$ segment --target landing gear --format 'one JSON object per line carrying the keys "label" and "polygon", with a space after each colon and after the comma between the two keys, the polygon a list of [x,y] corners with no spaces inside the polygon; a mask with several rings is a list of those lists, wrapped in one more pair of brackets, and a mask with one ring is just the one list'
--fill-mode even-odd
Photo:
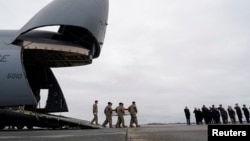
{"label": "landing gear", "polygon": [[27,127],[29,130],[33,129],[33,126],[32,125],[28,125]]}
{"label": "landing gear", "polygon": [[0,130],[2,130],[6,127],[4,125],[0,125]]}
{"label": "landing gear", "polygon": [[24,128],[24,125],[17,125],[18,126],[16,126],[18,130],[19,128],[19,130]]}

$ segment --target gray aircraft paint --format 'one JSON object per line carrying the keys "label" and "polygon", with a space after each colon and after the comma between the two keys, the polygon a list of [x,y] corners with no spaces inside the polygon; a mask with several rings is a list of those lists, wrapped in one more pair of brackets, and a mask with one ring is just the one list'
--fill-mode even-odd
{"label": "gray aircraft paint", "polygon": [[[34,39],[45,44],[47,43],[50,44],[53,39],[47,38],[46,40],[41,36],[43,32],[36,34],[32,34],[33,30],[41,27],[50,26],[66,26],[75,27],[86,30],[94,41],[93,47],[86,49],[95,52],[91,56],[87,56],[90,60],[99,56],[104,39],[106,30],[108,15],[108,9],[109,1],[107,0],[54,0],[37,13],[32,19],[19,30],[12,30],[8,31],[4,30],[0,30],[0,78],[1,82],[0,87],[0,106],[7,106],[30,105],[36,105],[37,101],[35,97],[28,79],[26,69],[24,63],[24,54],[25,50],[24,47],[16,43],[16,41],[26,39],[30,40]],[[61,44],[65,43],[68,44],[67,41],[59,40],[58,43]],[[57,84],[56,78],[50,77],[54,80],[49,81]],[[81,46],[76,45],[75,48],[81,48],[85,49],[85,46]],[[62,92],[58,84],[57,88],[59,93]],[[64,100],[63,94],[60,98],[60,100]],[[40,37],[33,37],[33,35],[37,35]],[[43,67],[49,69],[47,65]],[[45,86],[49,87],[49,83]],[[57,94],[55,93],[53,88],[53,94]],[[92,63],[91,62],[87,62],[86,64]],[[84,63],[80,64],[81,65],[86,65]],[[42,82],[38,85],[43,85]],[[65,111],[67,111],[67,105],[66,107]],[[53,73],[49,75],[53,76]],[[66,46],[66,48],[70,46]],[[61,65],[57,65],[61,67]]]}
{"label": "gray aircraft paint", "polygon": [[[21,48],[17,46],[13,45],[9,45],[3,44],[1,42],[0,47],[1,45],[0,52],[0,63],[1,71],[0,80],[2,80],[0,87],[1,92],[0,95],[0,102],[1,106],[19,105],[23,105],[24,103],[29,105],[33,105],[37,104],[32,94],[32,92],[27,82],[23,68],[21,60],[21,56],[20,51],[21,53]],[[4,49],[8,47],[8,50]]]}

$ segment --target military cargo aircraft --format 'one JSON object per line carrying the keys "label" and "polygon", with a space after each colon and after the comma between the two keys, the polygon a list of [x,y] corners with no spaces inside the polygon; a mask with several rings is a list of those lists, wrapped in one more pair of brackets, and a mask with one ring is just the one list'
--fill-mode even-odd
{"label": "military cargo aircraft", "polygon": [[[109,5],[109,0],[54,0],[42,9],[19,30],[0,30],[0,90],[0,129],[12,125],[21,129],[25,126],[32,128],[33,126],[56,127],[64,126],[67,122],[65,124],[45,123],[47,124],[40,123],[47,114],[49,120],[53,121],[53,116],[48,113],[63,112],[68,112],[67,104],[62,91],[57,80],[52,71],[51,68],[78,66],[91,64],[93,59],[97,58],[100,54],[103,44],[107,25]],[[40,91],[45,88],[48,92],[48,96],[45,108],[41,109],[37,106],[40,100]],[[40,30],[43,27],[49,27],[54,26],[58,27],[57,32]],[[66,121],[70,120],[66,117]],[[39,119],[39,116],[44,117]],[[65,117],[60,118],[65,119]]]}

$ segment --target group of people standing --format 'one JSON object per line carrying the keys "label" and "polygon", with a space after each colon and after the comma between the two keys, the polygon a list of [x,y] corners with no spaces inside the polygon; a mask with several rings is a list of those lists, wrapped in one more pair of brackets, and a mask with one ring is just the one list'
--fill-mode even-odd
{"label": "group of people standing", "polygon": [[[113,127],[112,122],[112,114],[114,110],[117,114],[117,118],[118,116],[117,122],[115,126],[117,128],[123,127],[127,127],[125,124],[124,118],[125,110],[124,105],[121,101],[119,104],[113,111],[112,107],[112,103],[110,102],[107,103],[109,104],[105,107],[104,111],[104,115],[105,113],[106,118],[103,123],[102,126],[102,127],[106,127],[107,125],[108,124],[111,129]],[[140,127],[139,123],[138,125],[137,114],[137,107],[135,101],[133,101],[131,105],[127,109],[130,114],[131,118],[130,121],[130,125],[129,127],[135,127],[133,126],[135,123],[136,127]],[[98,123],[98,105],[97,107],[98,102],[96,99],[95,102],[93,105],[93,113],[94,117],[91,122],[91,124],[96,123],[96,125],[100,125]]]}
{"label": "group of people standing", "polygon": [[[249,111],[245,104],[244,103],[242,108],[236,103],[234,108],[233,109],[230,105],[226,110],[220,103],[219,107],[216,107],[213,105],[210,107],[209,108],[204,105],[203,104],[202,108],[194,108],[193,112],[195,116],[195,121],[197,125],[202,124],[204,119],[205,124],[219,124],[224,123],[222,124],[227,124],[230,122],[232,123],[230,124],[235,124],[236,122],[236,115],[238,118],[239,123],[243,123],[243,116],[244,114],[247,123],[250,123],[249,120],[250,116]],[[190,111],[187,106],[184,109],[185,117],[186,115],[187,125],[190,125],[190,115],[191,117]],[[222,119],[222,123],[221,121]],[[230,121],[229,120],[230,118]]]}

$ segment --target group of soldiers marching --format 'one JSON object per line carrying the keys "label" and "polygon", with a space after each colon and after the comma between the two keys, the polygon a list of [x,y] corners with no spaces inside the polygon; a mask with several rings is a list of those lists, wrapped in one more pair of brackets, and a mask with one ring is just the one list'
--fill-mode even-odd
{"label": "group of soldiers marching", "polygon": [[[209,108],[204,105],[203,104],[202,108],[194,108],[193,112],[195,116],[195,120],[197,125],[199,125],[203,123],[202,121],[204,120],[205,124],[219,124],[224,123],[222,124],[227,124],[231,122],[231,124],[235,124],[236,122],[236,116],[238,119],[239,123],[243,123],[243,114],[247,123],[250,123],[249,118],[250,120],[250,116],[249,111],[245,104],[244,103],[242,109],[236,102],[235,107],[228,106],[228,107],[226,110],[220,103],[219,107],[215,107],[213,104],[211,108],[210,106]],[[187,124],[190,125],[190,112],[186,105],[184,110],[187,121]],[[229,120],[230,118],[230,122]]]}
{"label": "group of soldiers marching", "polygon": [[[112,103],[110,102],[107,103],[109,104],[105,107],[104,112],[106,118],[105,119],[102,125],[102,127],[106,127],[108,123],[110,129],[111,128],[113,127],[112,122],[112,117],[113,111],[117,112],[116,113],[118,118],[115,126],[116,128],[125,127],[123,128],[127,127],[125,124],[124,118],[125,110],[124,105],[121,101],[118,106],[113,110],[112,107]],[[140,127],[139,123],[138,125],[137,114],[137,107],[135,102],[133,101],[131,105],[127,109],[131,117],[130,121],[130,125],[129,127],[134,127],[133,125],[135,124],[136,127]],[[94,117],[91,122],[91,124],[96,123],[96,125],[100,125],[98,123],[98,115],[97,117],[98,110],[97,106],[98,102],[97,99],[93,105],[93,111]]]}

